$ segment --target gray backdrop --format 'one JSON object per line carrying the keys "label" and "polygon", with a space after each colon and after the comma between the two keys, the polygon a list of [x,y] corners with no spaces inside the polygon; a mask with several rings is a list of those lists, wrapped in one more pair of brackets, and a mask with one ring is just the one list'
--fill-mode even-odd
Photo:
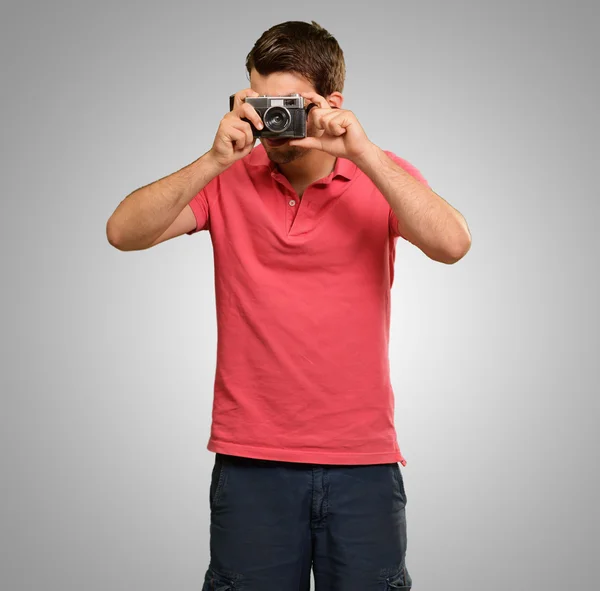
{"label": "gray backdrop", "polygon": [[393,298],[391,360],[399,442],[408,462],[403,471],[408,496],[409,566],[416,591],[591,590],[598,586],[593,562],[598,552],[598,291],[598,136],[598,6],[593,1],[438,2],[244,2],[3,2],[1,11],[2,111],[2,229],[0,586],[5,591],[198,591],[208,562],[208,489],[214,454],[207,451],[216,349],[212,249],[208,233],[182,237],[142,252],[121,253],[107,244],[105,222],[126,194],[191,163],[209,148],[231,93],[248,86],[243,60],[257,38],[272,25],[287,19],[316,20],[338,38],[348,63],[344,107],[354,110],[371,139],[417,166],[435,190],[466,216],[473,236],[471,252],[453,267],[433,262],[407,242],[399,242]]}

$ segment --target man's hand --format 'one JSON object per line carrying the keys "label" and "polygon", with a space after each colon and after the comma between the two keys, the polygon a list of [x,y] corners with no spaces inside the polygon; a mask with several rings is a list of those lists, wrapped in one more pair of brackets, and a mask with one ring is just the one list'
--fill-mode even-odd
{"label": "man's hand", "polygon": [[342,157],[352,161],[356,161],[375,148],[374,144],[369,139],[354,114],[348,110],[333,108],[328,104],[325,98],[315,93],[300,93],[303,97],[318,105],[310,110],[308,117],[308,123],[307,138],[293,139],[288,142],[290,146],[318,149],[337,157]]}
{"label": "man's hand", "polygon": [[242,119],[247,119],[252,122],[257,129],[262,129],[263,125],[260,116],[252,106],[243,100],[248,96],[259,96],[258,93],[249,88],[235,93],[233,109],[225,115],[221,121],[212,146],[209,153],[214,161],[224,168],[228,167],[236,161],[244,157],[251,152],[255,142],[250,124]]}

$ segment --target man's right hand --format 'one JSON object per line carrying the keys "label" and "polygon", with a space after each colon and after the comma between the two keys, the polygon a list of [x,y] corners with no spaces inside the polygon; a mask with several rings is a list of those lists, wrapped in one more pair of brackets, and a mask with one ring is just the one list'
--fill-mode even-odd
{"label": "man's right hand", "polygon": [[221,121],[212,146],[209,152],[211,156],[220,166],[227,168],[235,162],[249,154],[254,146],[255,142],[250,124],[242,119],[248,119],[258,130],[263,128],[262,120],[257,112],[251,105],[244,102],[245,97],[250,96],[254,97],[260,95],[249,88],[237,92],[234,97],[233,109],[225,115]]}

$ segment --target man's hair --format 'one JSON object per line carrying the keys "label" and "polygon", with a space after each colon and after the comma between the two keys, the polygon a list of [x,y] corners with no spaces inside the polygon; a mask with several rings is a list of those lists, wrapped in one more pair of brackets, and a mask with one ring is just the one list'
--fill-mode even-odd
{"label": "man's hair", "polygon": [[246,66],[249,76],[253,68],[261,75],[265,76],[277,72],[291,72],[301,75],[310,81],[318,94],[325,97],[336,91],[343,92],[345,77],[345,62],[343,53],[336,39],[316,22],[289,21],[274,26],[263,33],[246,58]]}

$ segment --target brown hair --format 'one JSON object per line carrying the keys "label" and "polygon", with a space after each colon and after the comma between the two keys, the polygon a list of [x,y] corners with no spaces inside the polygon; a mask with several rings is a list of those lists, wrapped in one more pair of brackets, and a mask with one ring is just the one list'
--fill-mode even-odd
{"label": "brown hair", "polygon": [[288,21],[272,27],[263,33],[247,56],[245,64],[249,75],[253,68],[261,75],[265,76],[277,72],[292,72],[301,75],[310,81],[319,95],[326,97],[335,91],[343,92],[345,77],[345,63],[343,53],[336,39],[327,31],[314,21],[310,23],[299,21]]}

